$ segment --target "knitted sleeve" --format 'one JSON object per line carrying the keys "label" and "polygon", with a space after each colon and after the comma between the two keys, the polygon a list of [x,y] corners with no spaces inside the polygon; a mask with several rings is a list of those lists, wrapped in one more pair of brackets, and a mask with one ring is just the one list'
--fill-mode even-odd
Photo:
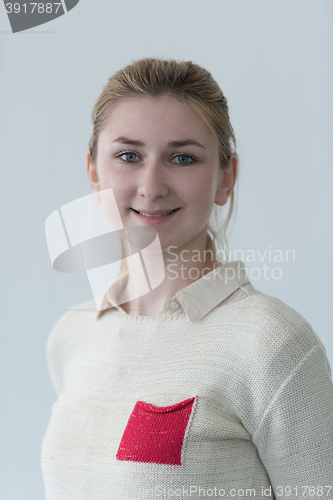
{"label": "knitted sleeve", "polygon": [[66,345],[68,341],[69,332],[66,332],[66,322],[69,316],[69,311],[60,317],[53,327],[48,338],[46,348],[46,356],[50,377],[54,388],[58,396],[59,396],[63,388],[63,367],[66,356]]}
{"label": "knitted sleeve", "polygon": [[284,499],[289,498],[296,499],[333,498],[333,386],[330,375],[330,369],[326,354],[320,343],[309,350],[289,375],[277,391],[267,408],[252,438],[270,478],[276,498]]}

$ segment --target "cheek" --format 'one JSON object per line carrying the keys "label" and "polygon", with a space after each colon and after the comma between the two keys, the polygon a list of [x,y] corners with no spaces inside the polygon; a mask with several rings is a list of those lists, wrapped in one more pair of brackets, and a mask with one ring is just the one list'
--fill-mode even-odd
{"label": "cheek", "polygon": [[184,196],[190,204],[200,206],[204,209],[214,204],[215,196],[215,184],[213,180],[207,176],[202,176],[194,181],[189,180],[183,190]]}
{"label": "cheek", "polygon": [[132,191],[130,180],[128,177],[124,179],[124,176],[119,174],[117,171],[113,171],[109,168],[105,168],[101,167],[99,176],[101,189],[107,189],[112,188],[117,201],[122,206]]}
{"label": "cheek", "polygon": [[118,183],[113,183],[112,187],[113,189],[113,193],[116,200],[118,206],[121,211],[127,210],[132,204],[133,198],[133,194],[131,190],[128,185],[125,184],[127,183],[116,184]]}

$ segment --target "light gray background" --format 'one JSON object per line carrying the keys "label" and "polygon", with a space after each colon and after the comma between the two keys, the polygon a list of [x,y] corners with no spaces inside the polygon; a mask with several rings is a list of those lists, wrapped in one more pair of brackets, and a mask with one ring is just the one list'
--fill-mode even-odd
{"label": "light gray background", "polygon": [[[1,328],[1,479],[0,496],[2,500],[37,500],[45,498],[40,465],[40,449],[56,396],[50,380],[45,357],[46,340],[55,321],[73,305],[92,298],[87,276],[56,273],[51,267],[45,240],[44,221],[50,213],[64,204],[91,192],[86,173],[86,150],[91,131],[90,115],[93,104],[110,75],[135,59],[150,56],[192,60],[210,70],[228,98],[232,122],[238,139],[241,162],[238,195],[238,212],[234,231],[228,236],[232,247],[258,250],[295,249],[296,261],[283,264],[283,279],[251,280],[257,289],[279,298],[301,313],[311,324],[322,340],[333,366],[332,317],[332,199],[333,58],[332,1],[286,0],[277,2],[262,0],[208,0],[128,1],[124,3],[108,0],[92,1],[82,0],[70,13],[50,23],[22,33],[11,34],[4,7],[0,4],[1,126]],[[263,266],[259,263],[247,263],[247,268]],[[267,266],[276,266],[266,259]]]}

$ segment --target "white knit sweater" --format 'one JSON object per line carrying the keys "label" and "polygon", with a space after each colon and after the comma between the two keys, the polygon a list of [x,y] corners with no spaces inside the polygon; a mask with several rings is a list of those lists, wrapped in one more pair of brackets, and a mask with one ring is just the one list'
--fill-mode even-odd
{"label": "white knit sweater", "polygon": [[120,309],[110,308],[97,322],[94,301],[89,301],[64,314],[56,324],[49,338],[47,352],[51,376],[59,397],[52,407],[52,415],[42,446],[42,464],[47,500],[121,500],[242,497],[310,500],[333,499],[333,389],[328,362],[323,345],[309,324],[301,315],[278,299],[254,290],[243,298],[214,309],[194,323],[184,314],[149,317],[128,315]]}

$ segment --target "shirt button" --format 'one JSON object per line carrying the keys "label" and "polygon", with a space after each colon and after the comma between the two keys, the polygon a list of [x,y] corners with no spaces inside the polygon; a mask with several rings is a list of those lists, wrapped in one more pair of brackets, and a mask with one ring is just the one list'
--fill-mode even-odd
{"label": "shirt button", "polygon": [[178,308],[178,304],[177,301],[171,301],[170,306],[174,309]]}

